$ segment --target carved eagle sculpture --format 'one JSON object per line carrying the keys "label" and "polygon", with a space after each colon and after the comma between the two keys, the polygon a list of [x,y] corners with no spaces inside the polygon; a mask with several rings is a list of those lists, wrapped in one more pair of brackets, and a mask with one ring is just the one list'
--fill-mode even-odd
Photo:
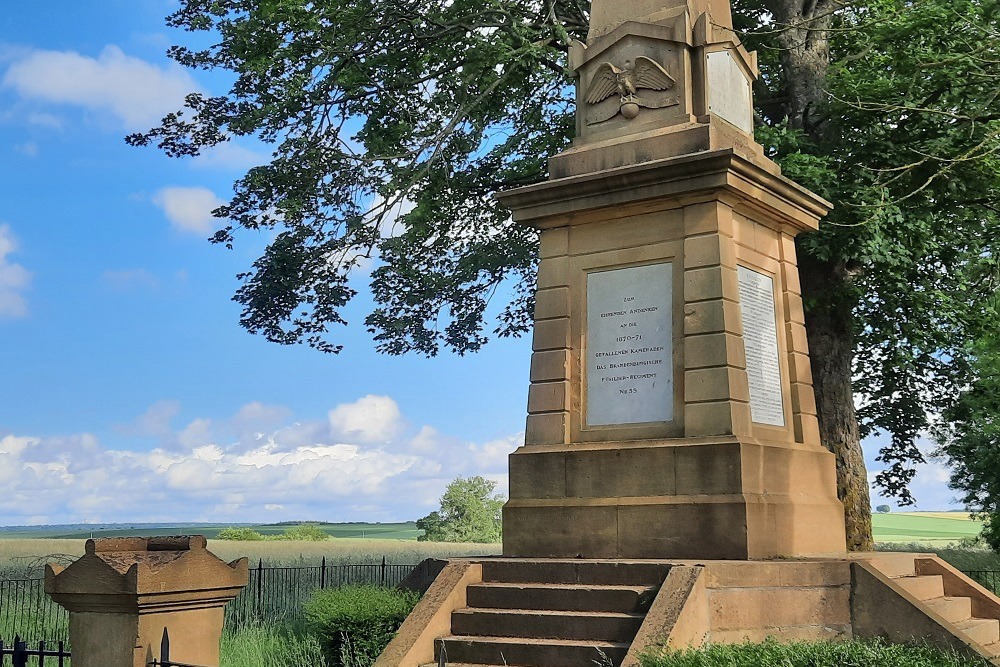
{"label": "carved eagle sculpture", "polygon": [[[648,89],[660,91],[672,88],[676,82],[662,66],[648,57],[638,56],[631,68],[627,60],[625,68],[618,68],[610,62],[605,62],[599,66],[592,79],[585,97],[586,102],[592,105],[597,104],[616,93],[620,96],[621,102],[620,111],[626,105],[635,105],[635,113],[625,115],[631,119],[638,111],[638,106],[654,107],[637,97],[638,89]],[[617,109],[611,115],[600,120],[605,120],[617,114]]]}

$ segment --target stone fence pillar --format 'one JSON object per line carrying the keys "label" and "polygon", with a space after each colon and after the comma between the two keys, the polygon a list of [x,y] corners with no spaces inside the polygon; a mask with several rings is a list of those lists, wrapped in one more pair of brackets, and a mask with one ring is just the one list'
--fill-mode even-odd
{"label": "stone fence pillar", "polygon": [[86,555],[65,568],[50,564],[46,566],[45,589],[54,601],[69,611],[69,625],[73,667],[143,667],[160,656],[161,640],[165,631],[170,635],[170,660],[208,667],[218,667],[225,604],[238,594],[248,581],[248,567],[246,557],[227,564],[206,549],[205,536],[91,539],[86,542]]}

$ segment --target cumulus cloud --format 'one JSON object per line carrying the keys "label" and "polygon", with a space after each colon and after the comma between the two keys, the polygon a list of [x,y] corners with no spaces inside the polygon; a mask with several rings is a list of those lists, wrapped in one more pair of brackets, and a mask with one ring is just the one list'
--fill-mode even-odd
{"label": "cumulus cloud", "polygon": [[29,141],[15,146],[15,150],[19,153],[27,157],[32,158],[39,156],[39,148],[38,144],[32,141]]}
{"label": "cumulus cloud", "polygon": [[15,318],[27,315],[28,310],[26,300],[23,293],[29,285],[32,275],[22,266],[9,260],[8,256],[17,250],[17,246],[13,234],[7,225],[0,224],[0,318],[7,317]]}
{"label": "cumulus cloud", "polygon": [[399,408],[394,400],[386,396],[368,395],[353,403],[341,405],[330,411],[328,417],[333,432],[347,438],[357,439],[364,442],[388,442],[396,436],[404,426]]}
{"label": "cumulus cloud", "polygon": [[212,216],[212,211],[226,203],[207,188],[195,186],[196,187],[166,187],[159,190],[153,197],[153,203],[161,209],[174,228],[180,231],[194,233],[204,236],[213,232],[218,225],[218,220]]}
{"label": "cumulus cloud", "polygon": [[[55,437],[3,436],[0,440],[0,524],[135,521],[276,521],[298,519],[351,520],[399,520],[419,518],[435,507],[446,486],[454,477],[479,474],[498,480],[506,490],[506,454],[522,441],[520,435],[481,444],[464,442],[427,427],[409,429],[394,400],[385,396],[365,396],[357,401],[333,407],[326,419],[288,423],[292,413],[284,407],[251,402],[225,418],[200,417],[174,429],[181,407],[173,401],[159,401],[121,430],[162,439],[148,452],[108,448],[90,433]],[[264,428],[252,442],[219,435],[247,428]],[[420,452],[412,443],[431,437],[436,446]],[[332,423],[354,438],[348,443],[331,429]]]}
{"label": "cumulus cloud", "polygon": [[2,79],[2,85],[13,90],[24,99],[44,103],[78,106],[94,112],[108,114],[129,130],[147,129],[158,122],[166,113],[180,109],[186,94],[200,90],[186,70],[177,65],[159,66],[126,54],[116,45],[107,45],[96,58],[70,51],[34,50],[22,54],[11,63]]}
{"label": "cumulus cloud", "polygon": [[269,157],[230,140],[206,150],[192,160],[192,165],[196,167],[225,169],[241,171],[245,171],[252,167],[264,164],[269,161]]}
{"label": "cumulus cloud", "polygon": [[103,272],[102,279],[108,285],[118,290],[130,290],[140,288],[145,288],[150,289],[158,287],[159,283],[156,277],[144,269],[129,269],[125,270],[108,270]]}
{"label": "cumulus cloud", "polygon": [[138,416],[129,424],[118,427],[118,430],[126,434],[141,437],[150,437],[163,438],[172,434],[172,423],[179,413],[181,408],[180,403],[175,400],[161,400],[150,406],[145,413]]}

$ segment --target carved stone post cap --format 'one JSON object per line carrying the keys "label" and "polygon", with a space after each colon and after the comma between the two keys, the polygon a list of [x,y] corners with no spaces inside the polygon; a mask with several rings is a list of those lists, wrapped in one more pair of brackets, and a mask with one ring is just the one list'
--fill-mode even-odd
{"label": "carved stone post cap", "polygon": [[206,549],[206,537],[199,535],[189,536],[131,537],[92,539],[87,541],[84,556],[65,568],[53,565],[46,566],[46,591],[62,604],[61,595],[139,596],[140,605],[144,595],[171,595],[183,597],[202,598],[200,591],[216,591],[210,597],[234,597],[248,581],[248,565],[246,557],[227,564]]}
{"label": "carved stone post cap", "polygon": [[206,549],[207,541],[204,535],[195,535],[189,536],[176,536],[132,537],[117,537],[93,539],[87,539],[84,551],[88,554],[115,552],[148,552],[171,551],[193,551]]}
{"label": "carved stone post cap", "polygon": [[626,21],[655,22],[659,19],[686,10],[692,21],[707,13],[714,25],[725,30],[733,30],[730,0],[592,0],[591,19],[588,42],[609,32]]}

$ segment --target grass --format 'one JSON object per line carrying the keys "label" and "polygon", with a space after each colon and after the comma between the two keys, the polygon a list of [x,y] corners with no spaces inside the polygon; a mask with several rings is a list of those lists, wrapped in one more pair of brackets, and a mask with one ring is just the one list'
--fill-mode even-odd
{"label": "grass", "polygon": [[962,512],[951,513],[945,512],[897,512],[884,514],[874,513],[873,518],[873,531],[876,543],[919,543],[930,546],[939,547],[977,536],[982,528],[981,522],[970,519],[968,513]]}
{"label": "grass", "polygon": [[319,639],[296,626],[290,625],[247,626],[234,631],[225,631],[222,636],[220,662],[220,667],[328,667]]}
{"label": "grass", "polygon": [[880,640],[856,640],[845,642],[799,642],[783,644],[771,639],[759,644],[713,645],[702,648],[641,655],[641,667],[989,667],[982,658],[971,658],[930,646],[890,644]]}

